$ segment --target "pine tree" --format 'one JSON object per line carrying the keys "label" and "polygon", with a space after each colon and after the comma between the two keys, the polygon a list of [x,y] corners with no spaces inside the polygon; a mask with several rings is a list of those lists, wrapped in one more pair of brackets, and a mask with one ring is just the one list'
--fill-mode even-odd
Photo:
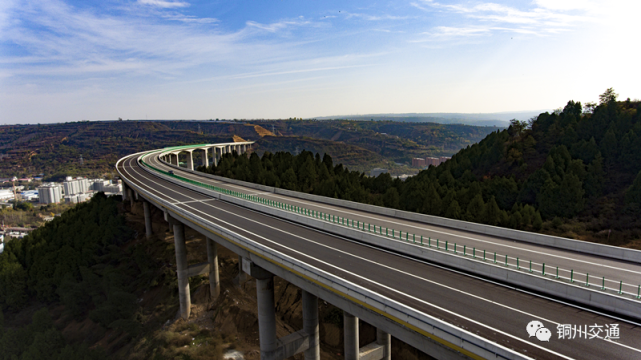
{"label": "pine tree", "polygon": [[283,187],[284,188],[290,190],[297,190],[297,182],[298,180],[294,171],[291,167],[285,171],[281,177],[281,183]]}
{"label": "pine tree", "polygon": [[457,200],[453,200],[449,205],[446,211],[445,212],[445,217],[453,219],[461,219],[461,214],[462,212]]}
{"label": "pine tree", "polygon": [[441,199],[439,195],[435,189],[433,185],[430,184],[427,191],[425,199],[423,203],[422,212],[428,214],[433,215],[437,215],[441,214],[442,210],[442,204]]}
{"label": "pine tree", "polygon": [[386,207],[395,208],[399,208],[400,198],[400,197],[396,188],[394,187],[388,189],[384,195],[383,200],[384,203]]}
{"label": "pine tree", "polygon": [[479,222],[484,222],[483,215],[484,215],[486,206],[481,195],[482,194],[477,194],[470,202],[467,208],[467,212],[470,221]]}
{"label": "pine tree", "polygon": [[484,223],[495,226],[499,224],[500,220],[500,210],[494,196],[492,196],[486,205],[484,213],[482,217],[484,218]]}
{"label": "pine tree", "polygon": [[637,175],[633,183],[626,192],[626,203],[629,205],[637,204],[637,207],[641,206],[641,170]]}
{"label": "pine tree", "polygon": [[532,225],[534,229],[534,230],[538,231],[541,230],[543,222],[540,214],[539,211],[536,211],[533,220]]}

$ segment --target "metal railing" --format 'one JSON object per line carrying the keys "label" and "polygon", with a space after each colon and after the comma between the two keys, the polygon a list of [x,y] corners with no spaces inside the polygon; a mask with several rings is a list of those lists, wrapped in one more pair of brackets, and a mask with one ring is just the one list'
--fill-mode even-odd
{"label": "metal railing", "polygon": [[641,300],[641,286],[605,278],[605,276],[597,277],[588,273],[577,272],[572,269],[565,269],[558,266],[552,266],[523,259],[474,247],[470,248],[466,246],[421,235],[348,218],[268,199],[207,184],[164,171],[148,164],[142,159],[147,153],[141,157],[141,164],[153,170],[181,181],[213,191],[294,213],[330,223],[377,235],[431,249],[444,252],[474,260],[506,267],[513,270],[521,271],[553,280],[584,286],[589,288],[620,295],[627,295]]}

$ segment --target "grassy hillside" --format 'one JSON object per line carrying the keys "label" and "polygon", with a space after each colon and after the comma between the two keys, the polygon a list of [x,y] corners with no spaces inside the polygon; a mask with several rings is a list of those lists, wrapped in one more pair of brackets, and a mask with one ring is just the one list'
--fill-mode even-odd
{"label": "grassy hillside", "polygon": [[[105,122],[82,122],[58,124],[16,125],[0,126],[0,156],[4,157],[0,165],[0,177],[33,175],[43,173],[50,178],[60,178],[66,175],[79,175],[98,176],[112,172],[116,162],[120,157],[140,151],[168,146],[208,142],[231,141],[232,135],[205,135],[193,130],[174,129],[165,123],[130,121],[107,121]],[[84,163],[80,164],[80,155]]]}
{"label": "grassy hillside", "polygon": [[390,160],[401,163],[411,163],[411,159],[415,157],[438,156],[450,156],[462,148],[477,142],[496,129],[495,127],[482,127],[462,125],[448,125],[432,123],[418,123],[391,121],[361,121],[339,120],[316,121],[310,120],[286,120],[284,121],[269,121],[261,122],[262,126],[270,130],[273,128],[276,134],[283,135],[295,135],[335,141],[358,146],[378,154]]}
{"label": "grassy hillside", "polygon": [[283,151],[293,153],[298,153],[304,150],[310,151],[314,153],[328,154],[338,161],[355,170],[369,172],[369,170],[375,167],[391,168],[395,166],[378,153],[354,145],[327,140],[296,136],[267,136],[257,141],[256,152],[261,155],[265,152],[273,152]]}
{"label": "grassy hillside", "polygon": [[[398,172],[407,172],[392,162],[410,163],[412,157],[432,155],[450,155],[465,146],[479,140],[493,128],[453,125],[415,124],[356,121],[272,121],[268,122],[224,121],[106,121],[101,122],[80,122],[59,124],[13,125],[0,126],[0,177],[33,175],[40,173],[51,179],[59,179],[67,175],[99,176],[111,173],[117,159],[125,155],[145,150],[168,146],[199,143],[228,142],[236,139],[259,141],[259,151],[292,151],[305,149],[327,153],[356,169],[369,170],[380,165]],[[272,134],[272,124],[276,133]],[[286,140],[279,138],[284,135]]]}

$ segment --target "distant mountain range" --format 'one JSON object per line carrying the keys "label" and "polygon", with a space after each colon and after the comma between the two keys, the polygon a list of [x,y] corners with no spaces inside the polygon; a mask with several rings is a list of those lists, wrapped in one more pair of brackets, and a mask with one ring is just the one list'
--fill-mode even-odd
{"label": "distant mountain range", "polygon": [[477,126],[485,126],[508,127],[510,120],[514,119],[523,120],[527,120],[549,110],[537,110],[535,111],[503,112],[491,113],[403,113],[399,114],[391,113],[376,114],[354,115],[343,115],[316,117],[315,119],[322,120],[339,119],[362,120],[371,120],[380,121],[387,120],[403,122],[430,122],[444,124],[461,124]]}

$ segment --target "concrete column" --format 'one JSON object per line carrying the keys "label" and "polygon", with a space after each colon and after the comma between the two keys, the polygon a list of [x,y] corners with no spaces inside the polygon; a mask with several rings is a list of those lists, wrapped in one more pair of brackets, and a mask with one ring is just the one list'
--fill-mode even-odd
{"label": "concrete column", "polygon": [[164,212],[164,220],[167,222],[168,226],[168,231],[171,233],[173,233],[173,228],[171,223],[169,214],[165,211]]}
{"label": "concrete column", "polygon": [[187,259],[187,253],[185,241],[185,229],[183,224],[175,221],[173,224],[175,248],[178,283],[180,306],[180,312],[183,319],[189,319],[191,303],[187,269],[188,268]]}
{"label": "concrete column", "polygon": [[126,202],[127,200],[127,192],[128,188],[125,182],[123,182],[122,185],[122,198],[123,202]]}
{"label": "concrete column", "polygon": [[193,161],[193,151],[188,151],[187,164],[188,169],[193,171],[194,170]]}
{"label": "concrete column", "polygon": [[209,266],[209,272],[210,294],[212,299],[216,299],[220,293],[220,288],[219,271],[218,264],[217,243],[212,240],[213,239],[206,238],[207,251]]}
{"label": "concrete column", "polygon": [[304,360],[320,360],[319,332],[318,311],[318,298],[307,291],[302,290],[303,320],[303,331],[309,335],[309,348],[304,353]]}
{"label": "concrete column", "polygon": [[359,360],[359,337],[358,318],[344,311],[344,316],[344,360]]}
{"label": "concrete column", "polygon": [[128,190],[127,197],[130,201],[130,205],[133,209],[134,203],[135,198],[134,200],[133,192],[131,188],[129,188],[128,187],[127,192]]}
{"label": "concrete column", "polygon": [[383,356],[382,360],[391,360],[391,335],[377,328],[377,338],[376,343],[379,345],[383,346]]}
{"label": "concrete column", "polygon": [[247,273],[244,272],[242,266],[243,257],[240,254],[238,257],[238,264],[239,274],[237,279],[238,281],[238,286],[242,288],[242,284],[247,281]]}
{"label": "concrete column", "polygon": [[263,358],[262,353],[267,352],[271,352],[277,349],[278,345],[276,331],[275,305],[274,296],[274,287],[273,274],[268,274],[272,276],[266,276],[259,278],[257,278],[256,283],[259,330],[259,338],[261,354],[261,358]]}
{"label": "concrete column", "polygon": [[143,199],[144,214],[145,220],[146,236],[147,238],[151,238],[152,234],[152,226],[150,210],[150,205],[148,201],[144,200]]}
{"label": "concrete column", "polygon": [[209,165],[208,153],[208,149],[206,148],[205,148],[201,150],[203,150],[203,152],[202,165],[206,167],[210,166]]}

